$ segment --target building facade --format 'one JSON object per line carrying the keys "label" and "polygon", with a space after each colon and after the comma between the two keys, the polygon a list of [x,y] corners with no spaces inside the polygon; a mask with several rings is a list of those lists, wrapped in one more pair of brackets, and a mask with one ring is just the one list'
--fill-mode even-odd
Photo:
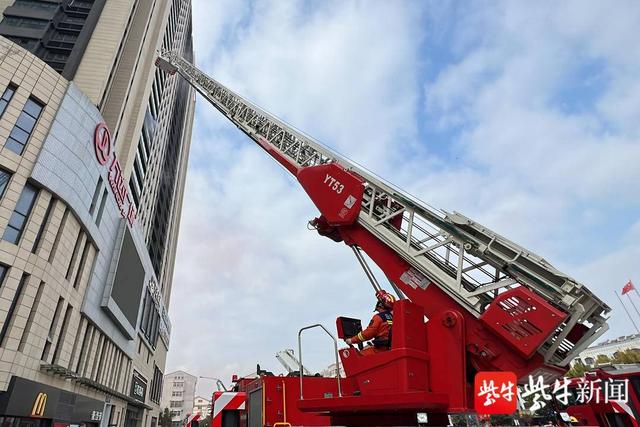
{"label": "building facade", "polygon": [[200,413],[203,418],[211,415],[211,398],[207,398],[200,396],[196,396],[194,400],[194,404],[192,412],[193,414]]}
{"label": "building facade", "polygon": [[164,376],[164,382],[165,386],[163,391],[161,404],[162,408],[169,408],[171,417],[172,427],[179,427],[184,425],[185,420],[188,415],[193,413],[195,398],[195,394],[197,383],[197,377],[183,371],[176,371]]}
{"label": "building facade", "polygon": [[586,349],[580,353],[578,358],[574,359],[573,363],[578,363],[580,362],[589,367],[592,367],[596,365],[598,356],[606,356],[611,359],[615,357],[617,353],[628,350],[633,350],[640,353],[640,334],[632,334],[634,335],[623,336],[613,339],[606,340]]}
{"label": "building facade", "polygon": [[160,413],[165,361],[170,339],[170,322],[167,314],[195,100],[193,91],[175,77],[160,75],[154,67],[155,51],[162,46],[176,49],[192,59],[190,0],[131,0],[0,0],[0,177],[0,422],[33,427],[84,424],[88,426],[156,427]]}

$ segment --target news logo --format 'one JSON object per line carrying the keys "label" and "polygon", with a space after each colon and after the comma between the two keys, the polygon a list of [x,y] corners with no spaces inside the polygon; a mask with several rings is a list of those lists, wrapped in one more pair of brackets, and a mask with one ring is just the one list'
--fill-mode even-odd
{"label": "news logo", "polygon": [[506,415],[513,414],[518,408],[518,401],[521,409],[535,412],[545,407],[553,400],[564,406],[596,404],[612,404],[620,411],[627,411],[629,379],[599,378],[558,378],[551,384],[545,384],[542,376],[528,376],[527,381],[518,385],[515,373],[511,372],[494,372],[484,371],[476,373],[474,390],[475,394],[475,408],[478,414],[487,415]]}
{"label": "news logo", "polygon": [[511,414],[515,412],[517,408],[518,389],[517,388],[517,379],[515,373],[511,372],[478,372],[475,377],[475,409],[480,414]]}

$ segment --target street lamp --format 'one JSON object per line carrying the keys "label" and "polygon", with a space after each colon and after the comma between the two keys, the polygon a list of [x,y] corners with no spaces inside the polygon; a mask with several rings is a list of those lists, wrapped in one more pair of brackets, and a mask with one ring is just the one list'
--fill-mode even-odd
{"label": "street lamp", "polygon": [[208,379],[216,381],[216,385],[217,385],[219,391],[228,391],[224,384],[219,378],[203,376],[199,376],[199,378]]}

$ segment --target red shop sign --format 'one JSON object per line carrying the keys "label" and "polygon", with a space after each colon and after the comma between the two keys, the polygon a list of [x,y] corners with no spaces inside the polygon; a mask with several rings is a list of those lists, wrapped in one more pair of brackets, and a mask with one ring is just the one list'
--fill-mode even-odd
{"label": "red shop sign", "polygon": [[122,217],[126,219],[132,226],[136,218],[136,209],[133,203],[127,186],[125,182],[122,169],[114,150],[114,145],[108,127],[103,121],[96,126],[94,134],[94,146],[96,158],[99,164],[103,166],[108,164],[108,180],[118,206]]}

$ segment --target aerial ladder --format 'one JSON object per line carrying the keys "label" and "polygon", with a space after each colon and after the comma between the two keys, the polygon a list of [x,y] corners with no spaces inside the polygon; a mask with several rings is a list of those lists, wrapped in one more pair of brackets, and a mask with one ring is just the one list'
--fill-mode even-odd
{"label": "aerial ladder", "polygon": [[302,373],[304,375],[310,376],[311,374],[308,369],[301,365],[300,361],[295,355],[293,349],[286,349],[277,352],[275,356],[276,358],[286,370],[287,370],[288,374]]}
{"label": "aerial ladder", "polygon": [[[162,51],[156,62],[157,66],[172,75],[177,73],[221,113],[296,178],[321,213],[309,223],[319,234],[350,246],[376,291],[383,289],[367,264],[363,252],[380,268],[400,298],[394,307],[394,332],[391,352],[360,358],[353,349],[341,349],[339,355],[346,377],[332,398],[305,398],[301,389],[297,409],[333,415],[331,423],[358,424],[343,417],[348,413],[369,414],[395,410],[443,412],[473,410],[471,391],[474,373],[481,371],[511,371],[522,383],[531,375],[541,375],[550,381],[565,373],[571,360],[606,331],[609,307],[585,286],[557,269],[541,257],[460,213],[435,209],[311,138],[219,83],[174,52]],[[338,331],[348,326],[338,318]]]}

